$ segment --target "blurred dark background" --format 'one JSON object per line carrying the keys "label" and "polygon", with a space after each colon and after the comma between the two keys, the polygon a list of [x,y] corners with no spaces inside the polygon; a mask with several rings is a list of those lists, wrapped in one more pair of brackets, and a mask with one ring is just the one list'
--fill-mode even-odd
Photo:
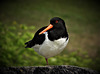
{"label": "blurred dark background", "polygon": [[70,39],[68,44],[64,51],[60,54],[56,56],[49,59],[49,65],[72,65],[77,66],[90,68],[96,70],[100,71],[100,29],[100,7],[99,0],[0,0],[0,67],[5,66],[39,66],[44,65],[44,67],[46,63],[43,57],[39,55],[32,49],[25,49],[25,47],[24,43],[33,38],[35,32],[40,28],[44,26],[49,25],[49,20],[54,17],[59,17],[65,20],[66,26],[68,30]]}

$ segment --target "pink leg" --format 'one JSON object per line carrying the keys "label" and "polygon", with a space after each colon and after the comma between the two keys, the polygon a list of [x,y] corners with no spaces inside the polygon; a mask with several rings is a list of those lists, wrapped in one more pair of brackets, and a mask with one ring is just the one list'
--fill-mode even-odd
{"label": "pink leg", "polygon": [[45,59],[47,63],[48,66],[48,58],[45,58]]}

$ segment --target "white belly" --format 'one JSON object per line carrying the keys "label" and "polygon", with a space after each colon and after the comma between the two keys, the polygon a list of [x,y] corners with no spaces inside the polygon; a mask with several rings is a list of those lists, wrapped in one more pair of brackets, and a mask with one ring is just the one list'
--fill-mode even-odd
{"label": "white belly", "polygon": [[42,45],[36,45],[33,47],[35,51],[46,58],[48,58],[54,56],[58,54],[62,51],[63,51],[63,50],[66,46],[68,42],[68,40],[66,41],[67,38],[61,38],[58,40],[51,41],[48,39],[48,35],[46,31],[45,35],[45,39],[46,38]]}

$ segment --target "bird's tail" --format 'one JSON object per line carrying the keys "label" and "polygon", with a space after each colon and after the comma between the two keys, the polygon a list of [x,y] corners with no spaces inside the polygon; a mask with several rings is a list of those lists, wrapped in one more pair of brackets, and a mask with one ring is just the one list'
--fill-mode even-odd
{"label": "bird's tail", "polygon": [[32,48],[30,47],[34,46],[34,44],[32,40],[29,41],[24,44],[26,45],[25,48]]}

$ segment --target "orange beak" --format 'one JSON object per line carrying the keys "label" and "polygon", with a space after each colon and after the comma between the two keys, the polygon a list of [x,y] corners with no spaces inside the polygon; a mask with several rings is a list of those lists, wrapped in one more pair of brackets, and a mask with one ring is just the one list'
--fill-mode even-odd
{"label": "orange beak", "polygon": [[49,26],[39,33],[39,35],[43,34],[43,33],[52,28],[53,28],[53,25],[51,23]]}

